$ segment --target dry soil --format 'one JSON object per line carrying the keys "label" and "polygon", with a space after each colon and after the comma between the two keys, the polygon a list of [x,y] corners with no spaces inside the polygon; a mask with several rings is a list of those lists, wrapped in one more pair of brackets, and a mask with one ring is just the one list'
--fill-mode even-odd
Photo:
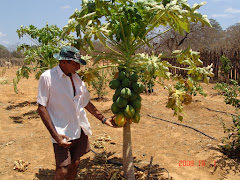
{"label": "dry soil", "polygon": [[[136,171],[137,179],[147,179],[148,174],[150,179],[165,179],[169,178],[175,180],[218,180],[222,179],[235,180],[240,179],[239,169],[239,161],[231,159],[222,153],[218,147],[221,143],[221,139],[225,136],[222,121],[230,127],[232,119],[227,113],[237,113],[233,107],[224,103],[224,99],[213,90],[214,82],[207,85],[203,83],[203,88],[208,95],[206,97],[199,95],[195,96],[192,103],[184,108],[186,114],[183,121],[179,122],[171,110],[166,108],[167,96],[168,92],[161,87],[156,86],[152,95],[142,94],[142,106],[140,123],[131,125],[132,134],[133,154],[136,166],[144,172]],[[19,93],[15,94],[12,83],[17,68],[6,69],[6,73],[0,78],[0,111],[1,117],[0,132],[0,180],[45,180],[53,178],[55,166],[53,150],[49,134],[36,111],[37,107],[36,101],[38,81],[32,76],[28,79],[22,79],[19,84]],[[92,150],[100,154],[106,152],[109,160],[121,163],[122,151],[122,128],[111,128],[105,125],[101,124],[98,120],[88,113],[88,117],[92,127],[93,134],[90,138],[91,146]],[[90,152],[83,156],[79,170],[78,179],[110,179],[114,174],[120,176],[121,167],[106,164],[97,162],[93,152]],[[99,110],[107,117],[112,116],[110,108],[113,91],[108,89],[107,101],[98,101],[94,100],[95,96],[93,90],[89,89],[92,95],[92,101]],[[29,164],[26,171],[22,172],[13,169],[14,164],[18,159]],[[102,142],[98,138],[102,138],[103,144],[101,149],[94,147]],[[171,123],[172,122],[189,126],[190,128]],[[104,137],[108,137],[111,141],[104,142]],[[149,167],[151,156],[152,158],[152,163]],[[215,138],[217,140],[212,139],[208,136]],[[218,112],[212,110],[223,111]],[[199,130],[199,132],[191,128]]]}

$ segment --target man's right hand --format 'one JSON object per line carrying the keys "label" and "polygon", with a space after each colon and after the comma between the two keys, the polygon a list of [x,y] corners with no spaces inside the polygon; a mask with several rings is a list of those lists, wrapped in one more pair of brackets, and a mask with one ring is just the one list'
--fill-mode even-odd
{"label": "man's right hand", "polygon": [[59,134],[58,136],[58,140],[57,138],[56,140],[59,146],[61,146],[65,148],[69,148],[71,146],[72,142],[70,142],[66,141],[71,139],[70,138],[64,135]]}
{"label": "man's right hand", "polygon": [[65,148],[69,148],[71,144],[71,142],[66,141],[71,139],[70,138],[64,135],[58,134],[57,133],[55,128],[51,120],[47,110],[45,106],[42,106],[40,103],[38,106],[38,111],[44,124],[47,128],[51,135],[57,142],[59,146],[61,146]]}

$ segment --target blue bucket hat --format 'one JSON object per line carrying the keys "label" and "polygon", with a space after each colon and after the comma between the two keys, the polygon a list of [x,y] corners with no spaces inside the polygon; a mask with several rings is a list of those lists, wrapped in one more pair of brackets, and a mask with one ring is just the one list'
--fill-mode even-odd
{"label": "blue bucket hat", "polygon": [[70,46],[64,46],[63,48],[62,46],[60,53],[58,54],[53,54],[53,57],[58,60],[69,60],[74,61],[80,64],[85,65],[86,65],[86,61],[82,59],[79,51],[77,48]]}

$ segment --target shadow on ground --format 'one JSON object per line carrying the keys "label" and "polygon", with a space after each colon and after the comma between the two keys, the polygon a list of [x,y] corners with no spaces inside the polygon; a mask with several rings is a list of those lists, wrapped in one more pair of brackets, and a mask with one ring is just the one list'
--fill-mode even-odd
{"label": "shadow on ground", "polygon": [[220,147],[215,147],[209,148],[209,149],[217,151],[222,153],[223,154],[219,155],[216,156],[212,158],[214,159],[218,159],[215,162],[212,173],[214,173],[219,169],[223,170],[224,174],[223,173],[223,178],[226,178],[229,173],[232,172],[235,174],[239,174],[240,172],[240,160],[239,151],[237,155],[236,152],[231,153],[231,152],[223,150],[220,145]]}
{"label": "shadow on ground", "polygon": [[[32,110],[28,112],[18,116],[9,116],[9,118],[13,120],[14,123],[17,123],[22,124],[24,119],[24,118],[31,119],[35,119],[40,117],[37,111],[38,110]],[[8,106],[7,105],[6,110],[10,110],[10,111],[18,108],[22,108],[28,106],[37,106],[37,104],[38,103],[34,102],[25,101],[17,104],[14,104],[14,102],[9,102],[13,104]]]}
{"label": "shadow on ground", "polygon": [[[93,160],[89,157],[81,160],[78,170],[77,180],[122,180],[123,178],[123,170],[121,165],[122,163],[122,159],[115,157],[110,158],[103,160],[98,159],[102,155],[100,154],[96,160],[96,155]],[[164,180],[169,179],[161,177],[166,170],[164,168],[160,168],[160,166],[156,164],[151,164],[153,165],[148,165],[141,167],[139,167],[135,166],[135,172],[136,180],[143,180],[147,179],[152,180]],[[44,169],[39,169],[39,172],[35,174],[35,179],[33,180],[46,180],[53,179],[54,174],[54,170]],[[137,161],[135,158],[134,163],[137,164],[141,162],[142,161]],[[111,154],[115,154],[113,153],[108,153],[108,155]],[[101,154],[104,156],[107,154]]]}
{"label": "shadow on ground", "polygon": [[6,110],[12,110],[20,107],[24,107],[27,106],[32,105],[36,106],[37,104],[37,102],[33,102],[25,101],[24,102],[16,104],[17,105],[10,105],[6,107]]}

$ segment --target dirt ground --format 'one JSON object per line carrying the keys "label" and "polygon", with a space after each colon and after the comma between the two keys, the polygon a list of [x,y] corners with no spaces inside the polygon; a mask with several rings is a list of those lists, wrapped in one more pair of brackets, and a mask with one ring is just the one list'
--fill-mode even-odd
{"label": "dirt ground", "polygon": [[[138,179],[147,179],[148,174],[150,179],[166,179],[181,180],[218,180],[222,179],[235,180],[240,179],[240,169],[239,162],[229,158],[219,151],[218,146],[225,135],[223,131],[222,121],[231,126],[231,117],[225,113],[217,112],[211,110],[217,110],[230,113],[237,113],[233,107],[224,103],[222,97],[218,95],[216,91],[212,89],[215,84],[213,84],[203,85],[204,89],[208,96],[204,97],[200,95],[196,96],[191,104],[185,107],[186,116],[184,118],[183,122],[179,122],[176,117],[173,117],[173,112],[165,107],[167,99],[167,91],[160,87],[155,86],[153,95],[142,94],[142,102],[141,119],[139,124],[132,124],[132,134],[133,154],[135,161],[135,165],[143,171],[136,171]],[[9,68],[1,78],[0,87],[0,111],[1,117],[0,132],[0,158],[1,162],[0,171],[0,180],[45,180],[52,179],[55,167],[54,156],[50,136],[44,125],[36,112],[37,106],[36,102],[38,81],[31,77],[28,80],[22,79],[19,84],[19,94],[15,94],[13,88],[12,80],[15,76],[16,68]],[[121,162],[122,152],[122,128],[111,128],[103,124],[88,113],[88,117],[92,127],[93,134],[90,138],[91,148],[100,155],[104,152],[108,154],[108,159],[117,162]],[[121,167],[109,164],[97,162],[93,152],[88,152],[82,159],[79,169],[78,179],[109,179],[119,171],[121,171]],[[107,101],[93,101],[96,107],[107,117],[111,116],[111,112],[110,108],[113,91],[108,89]],[[14,163],[19,160],[30,163],[26,171],[20,172],[13,170]],[[103,141],[103,149],[98,149],[93,145],[100,144],[99,137],[109,137],[111,141]],[[168,122],[169,121],[174,122],[192,127],[204,133],[208,136],[189,128]],[[94,91],[91,90],[92,98],[95,98]],[[162,120],[151,117],[150,116],[161,118]],[[209,136],[216,138],[217,140],[211,139]],[[152,156],[152,163],[150,166],[150,160]]]}

